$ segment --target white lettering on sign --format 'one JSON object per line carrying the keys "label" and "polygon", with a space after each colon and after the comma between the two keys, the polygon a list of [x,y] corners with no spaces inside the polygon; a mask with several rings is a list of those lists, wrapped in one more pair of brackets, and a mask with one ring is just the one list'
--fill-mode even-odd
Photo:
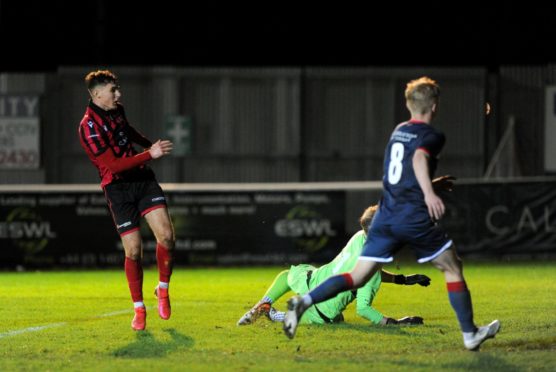
{"label": "white lettering on sign", "polygon": [[[488,230],[497,235],[505,235],[511,233],[519,234],[527,231],[536,232],[542,231],[546,233],[556,233],[556,228],[551,220],[551,210],[549,206],[545,206],[541,213],[534,214],[528,206],[524,206],[521,210],[510,210],[509,206],[499,205],[489,209],[485,218],[485,223]],[[519,212],[519,219],[514,220]],[[514,218],[510,218],[513,214]]]}
{"label": "white lettering on sign", "polygon": [[38,117],[38,104],[39,100],[38,96],[22,96],[0,95],[0,117]]}
{"label": "white lettering on sign", "polygon": [[283,237],[320,236],[326,235],[327,236],[336,236],[336,231],[332,228],[330,220],[323,219],[319,220],[314,219],[308,220],[293,219],[293,220],[284,219],[276,222],[274,229],[277,236]]}
{"label": "white lettering on sign", "polygon": [[40,165],[40,138],[39,115],[39,97],[27,95],[0,95],[0,169],[38,169]]}

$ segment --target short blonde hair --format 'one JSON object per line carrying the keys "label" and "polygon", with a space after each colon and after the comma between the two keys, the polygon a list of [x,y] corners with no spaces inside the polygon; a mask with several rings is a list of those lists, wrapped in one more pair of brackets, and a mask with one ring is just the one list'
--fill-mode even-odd
{"label": "short blonde hair", "polygon": [[365,210],[361,216],[359,222],[366,235],[368,234],[368,229],[376,212],[378,208],[378,205],[373,205],[365,209]]}
{"label": "short blonde hair", "polygon": [[424,114],[431,111],[433,106],[438,103],[440,92],[440,88],[437,82],[425,76],[418,79],[410,81],[406,86],[405,95],[406,100],[409,110],[414,113]]}

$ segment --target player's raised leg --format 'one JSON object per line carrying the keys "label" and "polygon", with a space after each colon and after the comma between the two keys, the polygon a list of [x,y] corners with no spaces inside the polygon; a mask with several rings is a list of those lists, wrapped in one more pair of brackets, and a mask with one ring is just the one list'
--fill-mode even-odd
{"label": "player's raised leg", "polygon": [[461,261],[457,256],[455,252],[455,248],[452,244],[451,248],[445,251],[432,261],[434,265],[442,271],[445,277],[450,303],[457,316],[463,336],[465,347],[470,350],[477,350],[484,341],[495,336],[500,328],[500,322],[496,319],[488,325],[477,328],[473,320],[473,312],[471,294],[467,287],[463,274],[463,270]]}
{"label": "player's raised leg", "polygon": [[175,243],[175,237],[172,223],[166,207],[162,205],[158,208],[150,211],[144,216],[154,234],[157,241],[156,253],[159,276],[159,283],[155,288],[155,294],[158,299],[158,311],[161,318],[166,320],[170,318],[171,314],[171,308],[169,296],[169,284],[172,273],[173,264],[172,253]]}
{"label": "player's raised leg", "polygon": [[380,263],[373,261],[359,259],[355,267],[351,273],[346,273],[330,277],[320,285],[315,288],[311,291],[303,296],[294,296],[288,302],[288,310],[285,317],[283,329],[287,337],[292,338],[294,337],[300,319],[303,314],[310,306],[327,300],[334,297],[339,293],[348,290],[357,288],[366,283],[381,267]]}
{"label": "player's raised leg", "polygon": [[277,275],[271,285],[267,290],[260,301],[256,304],[239,319],[236,325],[246,325],[251,324],[262,315],[267,315],[272,321],[283,321],[283,312],[273,311],[271,317],[271,305],[286,293],[291,290],[288,283],[288,278],[289,270],[284,270]]}
{"label": "player's raised leg", "polygon": [[143,273],[141,260],[142,256],[142,244],[140,235],[138,230],[132,230],[122,234],[121,238],[125,252],[125,271],[132,299],[134,305],[135,315],[132,321],[131,325],[134,330],[144,330],[146,326],[146,311],[143,299],[142,287],[143,283]]}

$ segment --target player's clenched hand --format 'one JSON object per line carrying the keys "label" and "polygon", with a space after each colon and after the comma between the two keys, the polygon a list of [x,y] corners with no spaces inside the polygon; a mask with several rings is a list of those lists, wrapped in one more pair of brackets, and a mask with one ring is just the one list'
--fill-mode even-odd
{"label": "player's clenched hand", "polygon": [[444,175],[433,180],[432,183],[433,187],[435,191],[439,191],[443,190],[448,191],[452,191],[456,177],[449,175]]}
{"label": "player's clenched hand", "polygon": [[406,317],[399,319],[398,319],[396,324],[401,325],[420,325],[424,324],[423,319],[422,317],[416,316],[406,316]]}
{"label": "player's clenched hand", "polygon": [[172,151],[173,147],[173,145],[171,141],[165,140],[158,140],[158,141],[154,143],[148,151],[153,159],[156,159],[168,154]]}
{"label": "player's clenched hand", "polygon": [[422,274],[413,274],[411,275],[407,275],[406,278],[405,284],[407,285],[411,285],[418,284],[422,286],[429,286],[430,284],[431,279],[427,276]]}
{"label": "player's clenched hand", "polygon": [[440,220],[443,215],[444,215],[445,211],[445,207],[443,202],[433,191],[425,195],[425,202],[427,206],[430,217],[435,220]]}

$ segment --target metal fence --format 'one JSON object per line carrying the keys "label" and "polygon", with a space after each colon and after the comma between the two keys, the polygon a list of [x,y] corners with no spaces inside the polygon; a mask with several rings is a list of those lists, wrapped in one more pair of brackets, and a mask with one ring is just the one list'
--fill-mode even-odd
{"label": "metal fence", "polygon": [[[525,145],[529,151],[521,158],[528,175],[542,175],[542,109],[542,82],[550,79],[550,67],[532,67],[528,70],[505,68],[494,78],[483,68],[315,68],[220,68],[142,67],[116,67],[111,69],[119,76],[123,91],[123,100],[130,122],[151,139],[167,137],[165,124],[171,115],[190,116],[192,123],[192,153],[152,163],[161,182],[273,182],[378,180],[382,175],[382,162],[384,146],[394,125],[408,118],[402,93],[408,80],[424,75],[430,76],[441,83],[442,93],[440,109],[435,125],[447,134],[447,140],[438,171],[462,177],[481,177],[503,130],[504,119],[510,113],[518,113],[516,127],[520,132],[521,150]],[[98,67],[61,67],[56,73],[38,74],[0,74],[0,93],[36,93],[41,95],[41,141],[42,167],[37,170],[0,170],[0,183],[89,183],[98,181],[96,172],[80,147],[76,132],[88,99],[83,80],[85,74]],[[485,102],[494,98],[493,115],[485,118]],[[520,81],[529,82],[524,90]],[[526,79],[531,74],[542,77]],[[497,89],[492,91],[493,80]]]}

